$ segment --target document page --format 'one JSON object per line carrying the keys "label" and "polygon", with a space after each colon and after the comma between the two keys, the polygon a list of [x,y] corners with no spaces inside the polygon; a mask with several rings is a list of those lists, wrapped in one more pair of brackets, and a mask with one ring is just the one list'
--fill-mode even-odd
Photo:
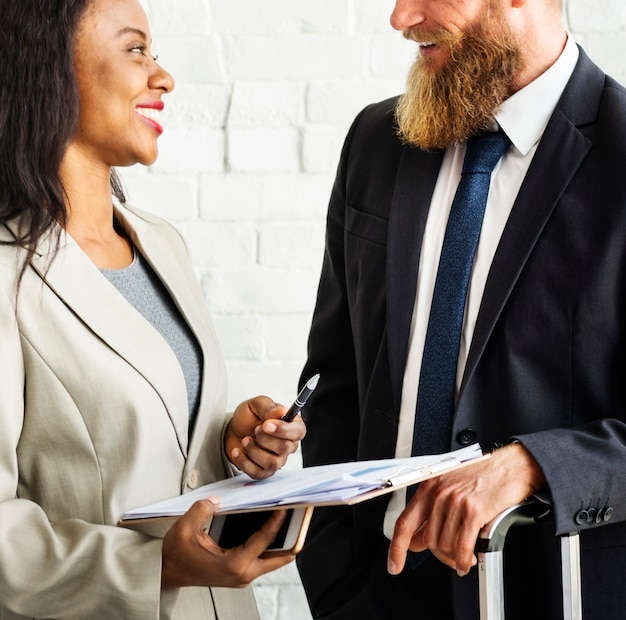
{"label": "document page", "polygon": [[293,505],[328,505],[346,503],[379,489],[397,489],[455,468],[464,463],[482,456],[480,446],[476,444],[450,453],[405,458],[363,461],[335,464],[292,470],[280,470],[271,478],[264,480],[254,480],[243,473],[231,478],[205,485],[189,493],[129,511],[124,515],[123,520],[142,519],[167,516],[179,516],[185,513],[196,500],[203,499],[213,495],[220,499],[219,513],[258,508]]}

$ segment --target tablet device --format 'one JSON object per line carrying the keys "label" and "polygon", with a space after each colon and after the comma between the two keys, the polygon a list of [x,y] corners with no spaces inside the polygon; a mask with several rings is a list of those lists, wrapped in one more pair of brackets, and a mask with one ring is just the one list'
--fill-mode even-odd
{"label": "tablet device", "polygon": [[[246,512],[217,515],[213,518],[208,531],[209,535],[223,548],[232,548],[244,544],[252,534],[259,530],[272,514],[272,510],[264,510],[262,511]],[[299,507],[298,508],[286,509],[287,515],[273,542],[261,556],[276,554],[297,554],[302,549],[313,507]]]}

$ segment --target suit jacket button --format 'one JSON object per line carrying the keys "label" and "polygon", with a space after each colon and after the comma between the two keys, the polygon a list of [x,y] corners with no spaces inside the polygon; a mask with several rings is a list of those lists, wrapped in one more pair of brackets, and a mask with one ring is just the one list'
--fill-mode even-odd
{"label": "suit jacket button", "polygon": [[603,518],[604,522],[608,522],[611,518],[613,514],[613,508],[611,507],[607,507],[604,511]]}
{"label": "suit jacket button", "polygon": [[589,521],[589,514],[586,510],[582,509],[583,510],[578,511],[575,516],[575,521],[578,525],[582,525],[588,523]]}
{"label": "suit jacket button", "polygon": [[599,511],[595,508],[589,508],[588,511],[589,517],[588,522],[591,523],[595,521],[596,519],[597,514]]}
{"label": "suit jacket button", "polygon": [[198,485],[199,481],[199,473],[196,469],[192,469],[189,474],[186,485],[191,489],[195,489]]}
{"label": "suit jacket button", "polygon": [[604,518],[604,510],[602,509],[598,509],[595,519],[596,524],[599,524],[603,522]]}
{"label": "suit jacket button", "polygon": [[460,431],[457,435],[457,439],[460,444],[464,446],[469,445],[476,442],[477,435],[476,431],[470,428],[467,428]]}

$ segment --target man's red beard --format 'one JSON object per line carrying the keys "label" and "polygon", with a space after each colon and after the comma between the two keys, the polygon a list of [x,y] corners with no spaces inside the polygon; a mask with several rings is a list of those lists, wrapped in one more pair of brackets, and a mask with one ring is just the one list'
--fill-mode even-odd
{"label": "man's red beard", "polygon": [[[449,50],[449,56],[441,67],[436,67],[434,62],[427,56],[419,56],[411,68],[408,76],[406,93],[400,97],[396,110],[396,119],[399,135],[404,142],[427,150],[444,148],[449,145],[464,141],[489,125],[504,100],[512,94],[513,82],[523,65],[521,51],[517,41],[502,19],[490,12],[469,30],[457,36],[442,28],[426,32],[416,29],[405,32],[405,37],[420,42],[435,43]],[[491,32],[497,19],[500,23],[496,32]]]}

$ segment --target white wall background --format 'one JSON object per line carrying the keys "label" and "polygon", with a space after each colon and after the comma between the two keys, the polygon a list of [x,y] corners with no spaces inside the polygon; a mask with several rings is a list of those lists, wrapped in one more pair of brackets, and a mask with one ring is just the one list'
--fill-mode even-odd
{"label": "white wall background", "polygon": [[[286,404],[293,399],[305,355],[306,341],[322,257],[325,210],[343,138],[354,115],[366,104],[399,93],[416,48],[388,26],[394,0],[143,0],[151,21],[155,51],[162,65],[176,77],[177,87],[167,99],[159,161],[149,169],[134,168],[121,171],[130,202],[168,218],[181,230],[188,242],[228,364],[231,406],[260,392]],[[622,0],[567,0],[566,15],[571,32],[598,64],[626,84],[626,3]],[[263,620],[306,620],[310,617],[294,565],[261,579],[255,586]]]}

